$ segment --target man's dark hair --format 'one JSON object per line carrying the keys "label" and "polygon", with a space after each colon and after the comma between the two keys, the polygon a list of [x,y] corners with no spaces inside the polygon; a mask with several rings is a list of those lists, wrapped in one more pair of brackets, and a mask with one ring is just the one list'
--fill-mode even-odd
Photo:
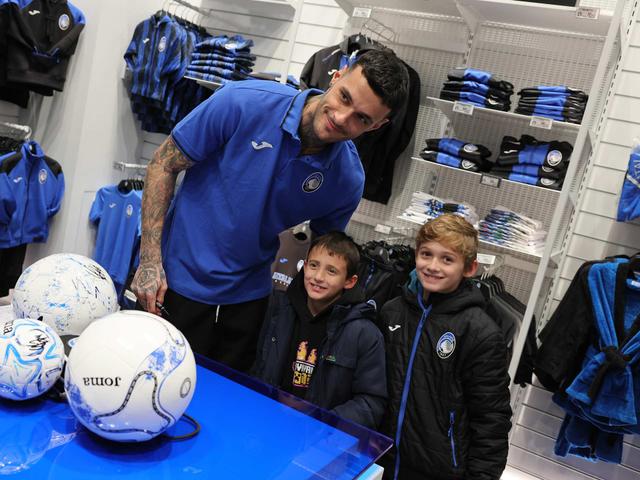
{"label": "man's dark hair", "polygon": [[324,248],[329,252],[344,258],[347,266],[347,278],[351,277],[356,274],[360,258],[359,249],[351,237],[340,231],[333,231],[313,239],[308,252],[307,258],[312,251],[317,248]]}
{"label": "man's dark hair", "polygon": [[409,77],[408,72],[404,64],[395,54],[391,49],[382,49],[380,50],[369,50],[359,56],[351,66],[350,70],[360,66],[367,81],[372,90],[382,99],[383,104],[391,109],[390,117],[393,117],[396,112],[403,106],[409,91]]}

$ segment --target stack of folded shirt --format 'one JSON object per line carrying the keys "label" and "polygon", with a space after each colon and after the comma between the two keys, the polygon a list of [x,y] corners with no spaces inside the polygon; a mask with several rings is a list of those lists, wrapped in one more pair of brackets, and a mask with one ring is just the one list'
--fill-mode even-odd
{"label": "stack of folded shirt", "polygon": [[489,72],[473,69],[456,68],[448,72],[448,81],[444,82],[443,87],[440,93],[440,98],[447,100],[466,102],[477,106],[504,111],[509,111],[511,105],[510,98],[513,93],[513,85],[506,81],[498,79]]}
{"label": "stack of folded shirt", "polygon": [[204,80],[223,84],[230,81],[246,79],[254,64],[256,56],[250,53],[250,47],[254,45],[253,40],[244,38],[240,35],[229,37],[224,35],[209,38],[197,44],[185,75]]}
{"label": "stack of folded shirt", "polygon": [[491,169],[491,164],[488,159],[491,155],[491,151],[486,147],[479,144],[475,144],[452,138],[435,138],[426,140],[427,146],[420,152],[420,156],[426,160],[437,163],[474,172],[487,171]]}
{"label": "stack of folded shirt", "polygon": [[421,225],[432,219],[437,217],[445,213],[453,213],[462,217],[477,228],[479,218],[474,207],[468,204],[449,200],[444,200],[419,191],[413,193],[411,203],[398,218],[416,223]]}
{"label": "stack of folded shirt", "polygon": [[559,190],[562,186],[573,148],[568,142],[560,141],[542,142],[529,135],[522,135],[519,140],[514,137],[507,136],[503,138],[498,156],[491,170],[492,174],[518,182]]}
{"label": "stack of folded shirt", "polygon": [[496,206],[479,224],[479,238],[483,241],[505,247],[531,254],[540,255],[544,247],[547,232],[543,230],[543,226],[541,222],[522,215],[500,206]]}
{"label": "stack of folded shirt", "polygon": [[520,114],[540,116],[550,118],[555,120],[578,124],[581,123],[588,98],[587,94],[582,91],[562,86],[538,86],[536,87],[526,88],[518,92],[520,99],[515,112]]}

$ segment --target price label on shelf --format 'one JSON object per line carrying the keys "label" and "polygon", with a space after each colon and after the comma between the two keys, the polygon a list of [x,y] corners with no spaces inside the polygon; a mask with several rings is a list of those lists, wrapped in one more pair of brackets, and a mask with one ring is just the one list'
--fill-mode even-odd
{"label": "price label on shelf", "polygon": [[361,7],[354,7],[352,15],[352,17],[365,18],[370,18],[371,14],[371,8]]}
{"label": "price label on shelf", "polygon": [[474,105],[472,104],[462,102],[458,101],[455,101],[453,107],[453,112],[460,113],[466,115],[473,115]]}
{"label": "price label on shelf", "polygon": [[499,187],[501,182],[501,178],[499,177],[492,176],[488,175],[482,175],[480,182],[483,185],[489,186],[497,188]]}
{"label": "price label on shelf", "polygon": [[386,234],[390,234],[392,230],[392,227],[387,225],[381,224],[377,224],[374,229],[376,232]]}
{"label": "price label on shelf", "polygon": [[478,253],[477,255],[477,259],[478,263],[486,265],[492,265],[494,264],[496,260],[496,256],[494,255],[484,254]]}
{"label": "price label on shelf", "polygon": [[536,116],[532,116],[530,122],[530,126],[535,128],[539,128],[549,130],[551,129],[553,124],[553,120],[549,118]]}
{"label": "price label on shelf", "polygon": [[600,9],[595,7],[578,7],[576,10],[576,16],[577,18],[593,20],[598,20],[599,16]]}

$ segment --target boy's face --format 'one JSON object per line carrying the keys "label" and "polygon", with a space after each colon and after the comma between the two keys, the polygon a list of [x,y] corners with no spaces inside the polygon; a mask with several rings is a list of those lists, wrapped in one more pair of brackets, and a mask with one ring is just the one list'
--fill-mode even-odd
{"label": "boy's face", "polygon": [[441,243],[434,241],[422,243],[416,252],[416,270],[418,278],[425,292],[434,293],[449,293],[455,291],[461,282],[465,277],[472,277],[475,273],[477,269],[477,263],[476,259],[466,270],[464,264],[464,258],[461,254]]}
{"label": "boy's face", "polygon": [[338,298],[342,294],[343,290],[352,288],[356,284],[357,276],[347,277],[347,264],[346,259],[329,251],[323,247],[316,247],[310,251],[304,266],[304,286],[308,296],[309,300],[326,306]]}

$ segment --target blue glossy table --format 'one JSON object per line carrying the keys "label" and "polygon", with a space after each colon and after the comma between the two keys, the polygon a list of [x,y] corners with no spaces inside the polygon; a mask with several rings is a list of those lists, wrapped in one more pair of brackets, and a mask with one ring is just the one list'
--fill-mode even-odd
{"label": "blue glossy table", "polygon": [[[120,444],[104,440],[89,432],[77,422],[67,404],[46,398],[23,402],[0,401],[0,474],[19,479],[95,479],[121,477],[135,479],[273,479],[286,480],[309,479],[335,479],[372,478],[379,471],[373,463],[392,445],[390,439],[330,414],[310,404],[201,357],[198,362],[196,392],[187,412],[201,424],[202,430],[193,439],[172,441],[162,437],[140,444]],[[192,428],[189,423],[181,421],[168,432],[174,435],[186,433]]]}

